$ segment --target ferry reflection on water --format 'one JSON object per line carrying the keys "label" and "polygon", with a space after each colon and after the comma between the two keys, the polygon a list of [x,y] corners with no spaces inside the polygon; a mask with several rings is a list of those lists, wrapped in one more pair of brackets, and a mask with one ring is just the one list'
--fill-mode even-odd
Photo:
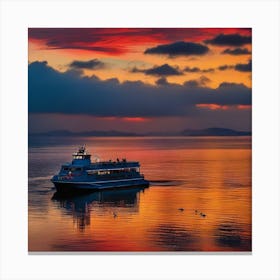
{"label": "ferry reflection on water", "polygon": [[98,209],[102,209],[102,211],[108,211],[108,215],[112,215],[115,219],[119,213],[124,211],[128,214],[131,213],[135,213],[139,211],[139,196],[140,192],[144,193],[146,187],[135,187],[129,189],[109,190],[96,191],[91,193],[83,194],[67,194],[59,192],[54,193],[52,200],[58,207],[65,210],[68,215],[70,214],[73,215],[73,220],[77,223],[77,227],[80,231],[84,231],[86,227],[90,225],[92,212]]}

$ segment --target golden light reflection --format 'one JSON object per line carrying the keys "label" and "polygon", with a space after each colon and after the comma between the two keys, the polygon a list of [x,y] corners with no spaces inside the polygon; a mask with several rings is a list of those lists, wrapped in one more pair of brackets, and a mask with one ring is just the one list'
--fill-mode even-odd
{"label": "golden light reflection", "polygon": [[[127,191],[117,197],[109,193],[97,194],[78,199],[70,199],[62,201],[49,201],[49,212],[45,219],[33,219],[29,224],[29,250],[46,250],[55,251],[59,250],[104,251],[167,251],[171,250],[198,251],[244,251],[251,250],[251,151],[246,149],[213,149],[171,150],[154,151],[149,149],[144,151],[138,152],[128,146],[125,153],[130,159],[139,158],[143,164],[142,171],[151,182],[152,186],[146,189]],[[156,167],[151,159],[156,157],[158,162]],[[84,244],[82,240],[88,240]]]}

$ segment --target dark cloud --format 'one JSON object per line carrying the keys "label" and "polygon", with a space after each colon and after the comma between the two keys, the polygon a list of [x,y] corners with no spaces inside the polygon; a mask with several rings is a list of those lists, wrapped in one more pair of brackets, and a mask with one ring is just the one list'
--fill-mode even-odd
{"label": "dark cloud", "polygon": [[250,59],[249,62],[244,64],[240,63],[235,65],[222,65],[216,68],[219,70],[222,71],[233,69],[240,72],[251,72],[252,70],[252,62]]}
{"label": "dark cloud", "polygon": [[199,81],[195,80],[189,80],[184,82],[184,86],[189,87],[199,87]]}
{"label": "dark cloud", "polygon": [[201,69],[197,67],[188,67],[188,66],[184,68],[184,72],[193,73],[207,73],[214,72],[215,70],[214,68],[202,69]]}
{"label": "dark cloud", "polygon": [[236,71],[245,72],[251,72],[252,70],[252,62],[251,60],[246,64],[237,64],[235,65],[235,69]]}
{"label": "dark cloud", "polygon": [[156,84],[160,86],[164,85],[168,85],[169,84],[166,78],[164,77],[162,77],[156,81]]}
{"label": "dark cloud", "polygon": [[223,54],[238,55],[244,55],[251,54],[251,52],[246,48],[241,48],[229,49],[229,48],[225,50],[221,53]]}
{"label": "dark cloud", "polygon": [[123,49],[115,47],[99,46],[95,46],[79,45],[66,45],[60,44],[57,46],[52,46],[53,42],[48,42],[47,44],[47,48],[52,49],[66,49],[81,50],[97,52],[112,54],[116,55],[121,54],[125,52]]}
{"label": "dark cloud", "polygon": [[182,75],[182,73],[177,67],[173,67],[167,64],[164,64],[160,66],[155,66],[151,68],[145,69],[140,69],[136,68],[136,67],[131,70],[132,73],[139,73],[139,72],[143,73],[147,75],[162,76],[171,76]]}
{"label": "dark cloud", "polygon": [[[240,105],[251,105],[251,89],[241,84],[222,84],[216,89],[200,86],[192,87],[188,84],[183,85],[173,84],[168,84],[164,85],[164,80],[161,78],[161,86],[154,86],[145,84],[139,81],[119,83],[118,79],[101,80],[96,77],[85,77],[80,75],[76,72],[59,72],[48,66],[46,62],[32,62],[28,68],[28,105],[30,113],[53,113],[76,114],[98,116],[137,117],[135,116],[150,117],[187,116],[196,112],[196,104]],[[200,78],[200,82],[205,83],[207,82],[205,78]]]}
{"label": "dark cloud", "polygon": [[219,69],[217,70],[223,71],[227,70],[232,69],[235,67],[231,65],[222,65],[216,68]]}
{"label": "dark cloud", "polygon": [[205,85],[211,82],[211,81],[208,77],[204,76],[201,76],[199,79],[199,81],[201,85]]}
{"label": "dark cloud", "polygon": [[207,69],[202,69],[201,72],[204,73],[212,73],[216,70],[213,68],[209,68]]}
{"label": "dark cloud", "polygon": [[99,69],[104,68],[105,64],[101,61],[97,59],[91,59],[93,60],[85,61],[80,61],[76,60],[71,63],[70,64],[69,66],[73,68],[82,69],[88,69],[92,70],[95,69]]}
{"label": "dark cloud", "polygon": [[202,87],[206,86],[210,81],[211,83],[211,81],[208,77],[204,76],[201,76],[199,79],[186,81],[184,82],[184,86],[191,87]]}
{"label": "dark cloud", "polygon": [[234,87],[236,89],[242,90],[242,89],[244,86],[244,84],[240,83],[239,84],[235,83],[224,82],[220,84],[218,88],[221,89],[230,89]]}
{"label": "dark cloud", "polygon": [[245,36],[237,34],[220,34],[215,37],[209,40],[205,40],[204,42],[208,44],[223,46],[241,46],[247,44],[251,44],[251,36]]}
{"label": "dark cloud", "polygon": [[185,72],[196,73],[201,72],[201,69],[197,67],[193,67],[193,68],[187,66],[187,68],[186,66],[184,70]]}
{"label": "dark cloud", "polygon": [[170,44],[159,45],[153,48],[149,48],[145,50],[144,54],[158,54],[169,55],[170,57],[183,56],[198,55],[202,55],[206,54],[209,50],[209,48],[208,47],[198,43],[180,41]]}

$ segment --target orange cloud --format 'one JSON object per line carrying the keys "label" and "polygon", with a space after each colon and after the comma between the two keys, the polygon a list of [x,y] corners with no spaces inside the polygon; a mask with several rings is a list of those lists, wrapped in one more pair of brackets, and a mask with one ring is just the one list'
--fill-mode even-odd
{"label": "orange cloud", "polygon": [[146,122],[150,120],[149,118],[137,117],[125,117],[120,119],[124,120],[122,121],[131,122]]}
{"label": "orange cloud", "polygon": [[244,110],[248,110],[252,108],[252,106],[250,105],[227,105],[211,104],[196,104],[197,109],[198,108],[202,108],[212,110],[226,110],[233,109]]}
{"label": "orange cloud", "polygon": [[111,116],[107,117],[97,117],[97,119],[108,121],[113,121],[118,120],[126,122],[145,122],[150,121],[150,118],[138,117],[122,117]]}
{"label": "orange cloud", "polygon": [[197,104],[196,107],[201,108],[203,108],[213,110],[228,110],[229,108],[229,106],[227,105],[211,104]]}
{"label": "orange cloud", "polygon": [[238,105],[237,108],[241,110],[248,110],[252,108],[252,106],[250,105]]}

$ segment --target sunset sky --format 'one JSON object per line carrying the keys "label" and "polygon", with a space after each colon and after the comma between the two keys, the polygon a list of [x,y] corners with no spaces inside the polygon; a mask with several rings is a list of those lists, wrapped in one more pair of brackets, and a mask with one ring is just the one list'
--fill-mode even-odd
{"label": "sunset sky", "polygon": [[251,130],[251,88],[252,60],[251,29],[247,28],[98,28],[29,28],[28,78],[29,132],[43,132],[53,130],[83,131],[88,130],[116,130],[134,132],[177,132],[188,128],[197,129],[212,127],[224,127],[241,130]]}

